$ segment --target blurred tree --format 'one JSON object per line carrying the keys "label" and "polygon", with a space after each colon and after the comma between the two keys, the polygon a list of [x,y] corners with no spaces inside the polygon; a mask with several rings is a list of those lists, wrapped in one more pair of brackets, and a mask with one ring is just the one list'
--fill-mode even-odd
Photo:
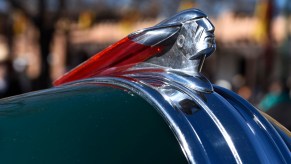
{"label": "blurred tree", "polygon": [[261,0],[259,4],[258,2],[256,16],[258,19],[258,24],[259,24],[257,28],[258,38],[259,44],[260,42],[263,46],[263,55],[261,56],[263,63],[264,67],[262,79],[260,79],[260,81],[262,85],[264,90],[267,90],[267,86],[268,87],[266,83],[263,83],[267,80],[269,80],[272,78],[274,69],[274,63],[275,55],[274,57],[275,52],[274,47],[274,42],[272,34],[272,21],[274,17],[274,13],[275,9],[274,0]]}
{"label": "blurred tree", "polygon": [[[287,79],[291,77],[291,69],[290,65],[291,53],[291,46],[290,48],[291,42],[291,33],[290,29],[291,21],[291,1],[287,0],[281,0],[282,2],[281,6],[283,10],[283,13],[287,22],[286,23],[286,28],[285,26],[286,32],[285,30],[286,35],[280,50],[281,50],[280,58],[281,58],[281,79]],[[289,86],[290,88],[291,90],[291,86]]]}
{"label": "blurred tree", "polygon": [[[13,10],[18,10],[25,14],[28,19],[35,25],[39,32],[39,40],[41,56],[41,72],[39,77],[35,81],[33,86],[35,90],[49,87],[51,85],[50,74],[49,56],[50,50],[50,44],[52,40],[55,30],[55,24],[65,13],[66,0],[59,0],[55,1],[55,5],[54,12],[49,11],[49,7],[48,2],[53,2],[48,0],[28,0],[31,2],[24,2],[20,0],[9,0],[10,5]],[[9,38],[11,39],[13,36],[11,32]]]}

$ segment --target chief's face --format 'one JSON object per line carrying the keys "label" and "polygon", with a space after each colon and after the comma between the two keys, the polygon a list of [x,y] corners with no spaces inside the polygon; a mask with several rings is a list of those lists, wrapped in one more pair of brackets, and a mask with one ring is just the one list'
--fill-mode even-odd
{"label": "chief's face", "polygon": [[194,23],[196,27],[192,32],[193,32],[191,36],[190,34],[193,43],[192,46],[192,54],[190,58],[190,59],[194,59],[204,55],[208,56],[212,54],[210,53],[213,53],[216,47],[215,39],[214,35],[214,31],[215,29],[211,22],[206,18],[200,18],[195,20],[194,20],[193,24]]}
{"label": "chief's face", "polygon": [[215,49],[215,44],[214,31],[214,27],[210,21],[206,18],[200,18],[195,21],[197,24],[198,25],[196,31],[195,38],[194,38],[196,43],[198,47],[197,48],[202,51],[205,49],[210,49],[206,52],[211,51],[211,54]]}

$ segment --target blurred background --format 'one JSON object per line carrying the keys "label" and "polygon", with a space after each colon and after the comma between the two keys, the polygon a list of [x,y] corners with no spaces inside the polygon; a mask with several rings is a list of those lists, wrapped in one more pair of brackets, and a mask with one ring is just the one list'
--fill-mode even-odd
{"label": "blurred background", "polygon": [[66,72],[98,52],[132,32],[142,28],[151,26],[181,10],[192,8],[199,8],[208,14],[216,28],[215,32],[217,44],[217,51],[206,62],[203,71],[210,80],[218,85],[231,89],[263,110],[269,113],[282,113],[277,117],[285,117],[279,119],[287,119],[291,117],[290,93],[291,77],[291,1],[286,0],[162,0],[39,0],[0,0],[0,98],[31,91],[51,87],[51,83]]}

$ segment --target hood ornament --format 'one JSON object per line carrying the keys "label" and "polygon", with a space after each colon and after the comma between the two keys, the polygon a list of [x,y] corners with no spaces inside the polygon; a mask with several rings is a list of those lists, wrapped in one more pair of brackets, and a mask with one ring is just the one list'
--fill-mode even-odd
{"label": "hood ornament", "polygon": [[181,12],[171,17],[152,27],[141,30],[133,33],[116,43],[95,55],[85,62],[66,74],[55,82],[54,85],[59,85],[77,80],[93,77],[104,76],[124,76],[137,77],[150,74],[154,77],[164,76],[170,80],[174,80],[181,84],[201,92],[212,92],[213,90],[211,83],[200,73],[203,65],[204,60],[214,52],[216,47],[214,32],[215,28],[209,20],[206,14],[197,9],[190,9]]}
{"label": "hood ornament", "polygon": [[162,67],[168,72],[167,77],[191,88],[198,91],[207,92],[212,92],[213,90],[212,84],[201,74],[202,68],[205,58],[211,55],[215,51],[216,47],[214,32],[215,28],[206,15],[201,11],[197,9],[190,9],[181,12],[168,19],[165,20],[153,27],[139,31],[130,35],[134,41],[145,45],[154,46],[158,45],[160,46],[167,45],[169,50],[161,55],[157,55],[146,61],[136,66],[137,67]]}

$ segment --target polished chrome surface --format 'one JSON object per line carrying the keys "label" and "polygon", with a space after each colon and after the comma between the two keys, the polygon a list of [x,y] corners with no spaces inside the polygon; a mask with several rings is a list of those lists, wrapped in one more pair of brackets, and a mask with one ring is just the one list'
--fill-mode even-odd
{"label": "polished chrome surface", "polygon": [[154,68],[160,68],[168,72],[172,72],[172,74],[179,74],[177,80],[181,79],[180,82],[188,86],[198,86],[191,89],[198,89],[198,91],[207,92],[212,91],[211,83],[200,74],[205,58],[211,55],[215,51],[216,47],[214,32],[215,28],[204,13],[202,11],[195,9],[191,9],[183,12],[179,13],[155,26],[133,33],[128,36],[138,43],[151,46],[160,45],[166,45],[173,44],[167,52],[155,56],[150,59],[131,68],[131,70]]}
{"label": "polished chrome surface", "polygon": [[203,17],[207,17],[207,15],[202,11],[201,10],[192,8],[192,9],[185,10],[180,12],[173,16],[159,23],[157,26],[167,26],[171,25],[180,24],[187,21],[194,19],[202,18]]}
{"label": "polished chrome surface", "polygon": [[196,60],[200,59],[201,60],[205,55],[208,56],[215,50],[216,46],[214,38],[214,27],[211,23],[207,18],[208,17],[205,17],[201,18],[188,21],[184,23],[183,24],[176,43],[177,47],[179,48],[183,55],[185,55],[187,59],[192,60]]}
{"label": "polished chrome surface", "polygon": [[140,80],[145,79],[143,78],[152,79],[159,79],[165,82],[169,83],[174,82],[178,84],[194,90],[200,92],[209,93],[213,92],[213,88],[211,83],[209,82],[207,78],[205,78],[202,74],[198,73],[196,75],[192,76],[189,75],[184,73],[185,72],[178,72],[171,71],[167,72],[160,72],[144,73],[130,74],[125,76],[136,78],[137,78]]}

